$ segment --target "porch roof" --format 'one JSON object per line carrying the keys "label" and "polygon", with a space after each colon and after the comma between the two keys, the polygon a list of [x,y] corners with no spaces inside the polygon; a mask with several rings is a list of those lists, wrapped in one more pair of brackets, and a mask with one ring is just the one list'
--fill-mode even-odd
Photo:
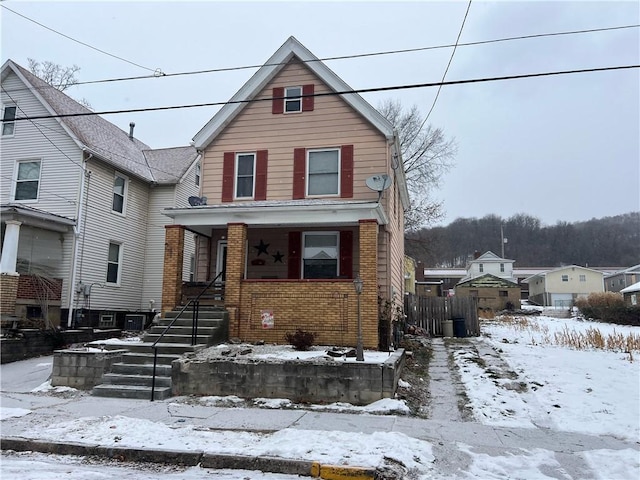
{"label": "porch roof", "polygon": [[381,225],[387,225],[388,219],[383,208],[378,202],[365,201],[323,200],[292,200],[290,201],[257,201],[253,202],[195,206],[183,208],[166,208],[163,213],[173,219],[175,224],[187,227],[191,230],[208,236],[210,227],[221,227],[231,223],[244,223],[251,227],[325,226],[340,226],[357,225],[358,221],[374,219]]}
{"label": "porch roof", "polygon": [[2,217],[2,221],[13,220],[20,221],[22,224],[44,229],[63,233],[68,231],[76,224],[75,220],[65,217],[47,212],[25,205],[6,204],[0,206],[0,212]]}

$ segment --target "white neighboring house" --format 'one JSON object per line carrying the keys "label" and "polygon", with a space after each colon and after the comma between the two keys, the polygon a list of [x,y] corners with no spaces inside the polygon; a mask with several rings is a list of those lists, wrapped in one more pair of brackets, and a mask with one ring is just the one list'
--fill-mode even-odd
{"label": "white neighboring house", "polygon": [[529,300],[537,305],[559,307],[571,307],[576,298],[587,296],[591,293],[597,293],[604,292],[603,272],[588,268],[574,265],[570,265],[543,272],[530,277],[524,281],[529,284]]}
{"label": "white neighboring house", "polygon": [[[134,137],[132,123],[129,134],[87,109],[9,59],[1,68],[2,129],[0,133],[1,187],[0,197],[2,240],[0,287],[2,315],[23,318],[46,318],[50,324],[123,327],[134,318],[138,325],[161,307],[165,226],[174,222],[161,213],[165,208],[189,206],[188,198],[199,194],[199,154],[191,146],[154,150]],[[185,233],[184,279],[188,281],[195,240],[193,234]],[[76,114],[53,119],[50,115]],[[41,117],[31,120],[19,120],[23,117]]]}
{"label": "white neighboring house", "polygon": [[468,263],[467,276],[459,282],[464,282],[488,274],[504,279],[515,282],[513,275],[513,267],[515,260],[502,258],[491,251],[488,251]]}

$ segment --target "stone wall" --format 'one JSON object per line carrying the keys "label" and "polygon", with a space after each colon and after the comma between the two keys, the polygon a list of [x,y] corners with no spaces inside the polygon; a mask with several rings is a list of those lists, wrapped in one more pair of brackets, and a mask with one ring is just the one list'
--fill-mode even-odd
{"label": "stone wall", "polygon": [[298,403],[321,403],[346,402],[357,405],[363,405],[385,398],[392,398],[395,393],[405,358],[404,350],[397,350],[383,363],[346,362],[332,359],[269,361],[253,359],[229,360],[221,359],[197,360],[188,358],[175,360],[172,364],[172,382],[174,395],[204,395],[221,396],[234,395],[246,398],[286,398]]}
{"label": "stone wall", "polygon": [[2,364],[39,356],[52,354],[54,350],[63,346],[79,343],[87,343],[96,340],[101,340],[109,338],[120,337],[122,331],[117,329],[101,330],[95,330],[89,329],[59,331],[55,335],[48,331],[44,331],[35,329],[24,329],[17,332],[18,336],[14,338],[2,338],[0,341],[0,355]]}
{"label": "stone wall", "polygon": [[110,372],[112,364],[122,361],[122,356],[127,350],[109,350],[100,351],[93,349],[86,348],[84,349],[72,349],[58,350],[54,352],[53,367],[51,381],[51,386],[66,386],[81,389],[91,389],[102,382],[102,374]]}

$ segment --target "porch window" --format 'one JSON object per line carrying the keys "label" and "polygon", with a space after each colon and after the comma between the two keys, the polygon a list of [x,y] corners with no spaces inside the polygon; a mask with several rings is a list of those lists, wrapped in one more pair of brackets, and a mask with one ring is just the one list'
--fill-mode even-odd
{"label": "porch window", "polygon": [[338,272],[339,232],[311,232],[303,234],[303,278],[308,279],[318,279],[337,278]]}
{"label": "porch window", "polygon": [[11,136],[14,134],[15,126],[16,110],[17,108],[14,104],[9,106],[5,106],[3,110],[3,115],[2,132],[2,136]]}
{"label": "porch window", "polygon": [[254,198],[254,176],[256,155],[253,153],[240,153],[236,155],[236,179],[235,198]]}
{"label": "porch window", "polygon": [[127,185],[127,178],[120,174],[116,173],[114,177],[113,191],[112,206],[112,211],[121,214],[125,214],[126,201]]}
{"label": "porch window", "polygon": [[307,196],[332,195],[339,195],[340,149],[329,149],[327,150],[308,150],[307,169],[308,175]]}
{"label": "porch window", "polygon": [[107,277],[106,282],[113,284],[118,284],[120,280],[121,264],[122,249],[120,244],[111,242],[113,243],[109,243],[108,257],[107,268]]}
{"label": "porch window", "polygon": [[41,165],[41,161],[24,161],[17,164],[17,171],[15,193],[14,199],[17,201],[22,200],[37,200],[38,196]]}
{"label": "porch window", "polygon": [[302,87],[297,86],[295,87],[286,87],[285,91],[284,112],[287,113],[302,112]]}

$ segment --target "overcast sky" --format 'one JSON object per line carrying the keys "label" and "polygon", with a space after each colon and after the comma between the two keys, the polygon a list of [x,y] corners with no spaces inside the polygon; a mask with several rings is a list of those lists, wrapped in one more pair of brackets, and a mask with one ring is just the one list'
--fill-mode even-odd
{"label": "overcast sky", "polygon": [[[459,217],[481,217],[492,213],[506,218],[518,213],[532,214],[548,226],[560,221],[581,221],[640,210],[640,76],[638,68],[443,87],[429,122],[458,143],[455,165],[433,196],[444,201],[447,224]],[[442,45],[455,44],[468,2],[232,2],[36,2],[4,0],[1,4],[54,30],[151,70],[158,68],[167,73],[262,64],[292,34],[319,58]],[[640,28],[458,47],[446,79],[455,80],[640,64]],[[640,24],[640,4],[636,1],[615,2],[515,1],[492,2],[473,0],[461,38],[461,43],[535,34]],[[228,72],[83,85],[66,91],[74,98],[86,98],[97,111],[217,102],[228,100],[256,70],[246,69]],[[66,39],[1,7],[1,62],[11,59],[26,67],[28,58],[82,67],[77,77],[83,81],[146,75],[152,72]],[[440,82],[452,51],[451,47],[415,52],[325,62],[354,89]],[[104,116],[127,132],[130,121],[136,122],[136,136],[153,148],[186,145],[220,107],[207,107],[155,112]],[[426,115],[438,90],[432,87],[362,95],[375,107],[386,99],[398,99],[408,107],[415,104]]]}

